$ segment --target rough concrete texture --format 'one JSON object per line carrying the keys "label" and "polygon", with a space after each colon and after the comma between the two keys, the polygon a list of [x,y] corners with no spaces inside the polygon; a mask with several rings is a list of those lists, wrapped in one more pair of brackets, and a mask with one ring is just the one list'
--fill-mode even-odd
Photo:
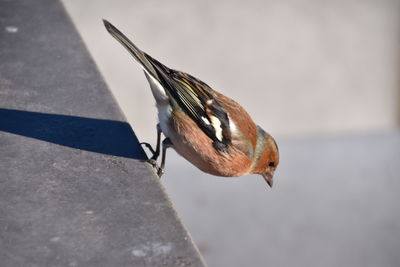
{"label": "rough concrete texture", "polygon": [[102,79],[60,2],[48,0],[34,1],[12,1],[0,0],[0,262],[1,266],[203,266],[202,261],[190,237],[181,223],[152,168],[144,161],[146,157],[137,140]]}

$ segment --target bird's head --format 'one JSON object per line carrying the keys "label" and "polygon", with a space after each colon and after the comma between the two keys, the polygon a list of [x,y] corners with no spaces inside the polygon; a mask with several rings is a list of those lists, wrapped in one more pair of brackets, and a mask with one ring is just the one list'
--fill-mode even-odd
{"label": "bird's head", "polygon": [[273,184],[273,179],[274,173],[279,163],[279,152],[278,147],[273,137],[264,131],[259,127],[259,134],[258,138],[259,138],[261,144],[256,148],[256,156],[255,158],[256,162],[252,173],[256,174],[260,174],[268,184],[271,188]]}

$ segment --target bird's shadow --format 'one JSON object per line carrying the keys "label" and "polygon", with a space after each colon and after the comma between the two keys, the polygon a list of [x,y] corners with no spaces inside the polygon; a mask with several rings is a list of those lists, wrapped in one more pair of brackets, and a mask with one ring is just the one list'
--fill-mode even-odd
{"label": "bird's shadow", "polygon": [[73,148],[105,154],[142,160],[146,160],[147,158],[143,150],[139,144],[138,140],[129,124],[125,122],[111,120],[87,118],[83,117],[25,111],[0,108],[0,131],[11,133],[41,140]]}

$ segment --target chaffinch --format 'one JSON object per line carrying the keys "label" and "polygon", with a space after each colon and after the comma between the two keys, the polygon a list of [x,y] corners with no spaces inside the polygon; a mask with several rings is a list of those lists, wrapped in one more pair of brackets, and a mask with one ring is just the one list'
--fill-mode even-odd
{"label": "chaffinch", "polygon": [[228,177],[240,176],[248,174],[260,174],[271,187],[273,183],[273,174],[279,162],[279,154],[277,145],[273,137],[267,133],[260,127],[255,124],[247,112],[237,103],[233,100],[212,89],[208,85],[196,78],[186,73],[170,69],[138,48],[123,34],[108,21],[103,20],[105,27],[112,36],[122,44],[142,67],[156,101],[158,112],[159,123],[157,127],[158,133],[156,150],[147,143],[143,143],[154,153],[150,161],[154,165],[160,153],[160,136],[162,132],[166,138],[162,143],[162,158],[158,173],[161,177],[164,169],[166,149],[171,146],[183,157],[201,170],[212,175]]}

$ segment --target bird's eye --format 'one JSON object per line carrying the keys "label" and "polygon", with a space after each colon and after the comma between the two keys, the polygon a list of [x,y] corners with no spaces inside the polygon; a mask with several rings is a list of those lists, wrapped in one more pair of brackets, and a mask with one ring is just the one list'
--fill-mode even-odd
{"label": "bird's eye", "polygon": [[271,167],[275,167],[275,162],[269,162],[268,166]]}

